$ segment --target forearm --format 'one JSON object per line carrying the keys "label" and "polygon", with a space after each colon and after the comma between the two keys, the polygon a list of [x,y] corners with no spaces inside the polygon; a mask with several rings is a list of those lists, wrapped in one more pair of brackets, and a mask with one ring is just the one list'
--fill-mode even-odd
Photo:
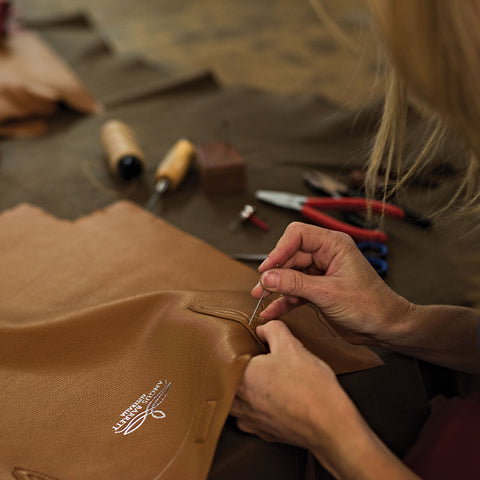
{"label": "forearm", "polygon": [[388,333],[385,337],[379,336],[380,345],[433,363],[454,369],[471,373],[480,374],[480,352],[478,334],[480,312],[471,308],[440,305],[433,305],[429,306],[412,306],[411,310],[408,315],[389,324]]}
{"label": "forearm", "polygon": [[417,476],[402,463],[378,438],[359,414],[354,405],[350,403],[346,409],[342,418],[338,423],[338,430],[328,445],[317,445],[312,450],[319,462],[336,478],[344,480],[375,480],[381,478],[387,478],[391,480],[418,480]]}

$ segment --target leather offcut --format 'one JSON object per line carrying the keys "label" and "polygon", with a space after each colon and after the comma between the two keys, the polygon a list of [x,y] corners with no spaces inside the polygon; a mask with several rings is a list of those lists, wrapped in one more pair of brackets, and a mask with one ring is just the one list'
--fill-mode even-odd
{"label": "leather offcut", "polygon": [[2,65],[2,78],[0,78],[0,136],[15,137],[24,137],[37,136],[45,133],[47,126],[44,120],[55,114],[61,102],[82,113],[98,113],[102,110],[101,106],[86,89],[78,77],[62,59],[42,39],[39,35],[31,31],[19,30],[11,33],[0,50],[0,61]]}

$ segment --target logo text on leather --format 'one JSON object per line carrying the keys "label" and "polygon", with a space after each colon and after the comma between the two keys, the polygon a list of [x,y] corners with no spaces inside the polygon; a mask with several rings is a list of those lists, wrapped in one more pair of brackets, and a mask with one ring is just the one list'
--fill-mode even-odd
{"label": "logo text on leather", "polygon": [[159,380],[150,392],[142,394],[137,400],[120,415],[121,419],[112,427],[115,433],[122,433],[126,435],[131,433],[138,429],[145,421],[150,416],[156,419],[165,418],[166,415],[164,411],[157,408],[165,399],[170,389],[171,383],[166,380]]}

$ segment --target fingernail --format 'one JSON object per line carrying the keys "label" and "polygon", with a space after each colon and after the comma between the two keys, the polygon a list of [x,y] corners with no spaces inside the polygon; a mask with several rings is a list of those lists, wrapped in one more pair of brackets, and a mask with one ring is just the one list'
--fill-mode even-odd
{"label": "fingernail", "polygon": [[258,283],[251,289],[251,292],[255,291],[258,287],[262,287],[261,286],[260,282],[256,282]]}
{"label": "fingernail", "polygon": [[273,270],[264,274],[261,281],[262,281],[263,287],[276,289],[278,287],[279,281],[279,272],[275,270]]}

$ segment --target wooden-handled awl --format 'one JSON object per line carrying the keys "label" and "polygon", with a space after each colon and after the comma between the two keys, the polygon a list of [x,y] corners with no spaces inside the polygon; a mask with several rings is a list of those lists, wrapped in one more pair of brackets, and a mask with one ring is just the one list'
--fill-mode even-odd
{"label": "wooden-handled awl", "polygon": [[158,166],[155,175],[155,185],[153,194],[147,204],[147,209],[151,211],[164,192],[174,190],[178,186],[185,176],[189,168],[190,164],[195,152],[195,147],[191,142],[185,139],[180,139],[171,148],[164,157]]}

